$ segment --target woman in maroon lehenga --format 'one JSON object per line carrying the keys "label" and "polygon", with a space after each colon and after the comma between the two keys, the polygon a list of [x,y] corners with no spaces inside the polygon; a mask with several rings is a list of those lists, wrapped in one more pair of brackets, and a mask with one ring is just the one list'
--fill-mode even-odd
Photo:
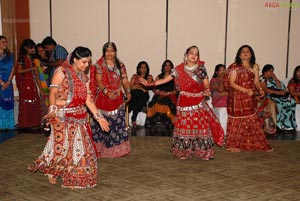
{"label": "woman in maroon lehenga", "polygon": [[153,83],[148,83],[144,80],[141,79],[141,83],[148,86],[159,85],[166,83],[174,79],[179,95],[177,101],[175,126],[174,128],[173,135],[172,154],[181,159],[187,159],[193,157],[205,160],[214,159],[214,143],[220,146],[223,146],[224,132],[217,118],[207,104],[204,97],[210,95],[209,84],[207,73],[203,61],[200,61],[198,48],[195,46],[191,46],[186,50],[185,57],[185,62],[177,66],[173,72],[165,78],[157,80]]}
{"label": "woman in maroon lehenga", "polygon": [[41,126],[42,122],[42,113],[41,106],[40,97],[39,93],[41,93],[41,87],[39,79],[37,66],[34,65],[32,57],[34,56],[35,50],[35,43],[30,39],[26,39],[21,43],[20,49],[17,68],[16,73],[16,80],[17,86],[19,93],[19,103],[18,124],[18,128],[36,128]]}
{"label": "woman in maroon lehenga", "polygon": [[88,78],[84,72],[90,63],[91,57],[91,52],[88,48],[82,47],[77,47],[72,53],[69,60],[65,61],[61,67],[57,68],[51,81],[49,99],[50,103],[49,112],[44,118],[48,119],[51,124],[51,132],[47,143],[41,156],[28,169],[33,172],[39,171],[47,175],[50,183],[55,184],[58,177],[62,177],[62,187],[67,188],[91,188],[96,186],[98,177],[97,168],[97,153],[93,143],[91,130],[85,105],[89,108],[94,118],[100,125],[101,129],[109,131],[109,124],[98,111],[90,95]]}
{"label": "woman in maroon lehenga", "polygon": [[259,67],[255,62],[255,55],[253,50],[249,45],[240,46],[236,56],[235,61],[226,71],[223,77],[224,86],[229,92],[228,96],[227,109],[228,115],[227,130],[226,147],[228,151],[239,152],[240,150],[257,151],[272,151],[272,149],[266,140],[259,121],[257,113],[257,103],[256,94],[262,98],[265,94],[259,84]]}

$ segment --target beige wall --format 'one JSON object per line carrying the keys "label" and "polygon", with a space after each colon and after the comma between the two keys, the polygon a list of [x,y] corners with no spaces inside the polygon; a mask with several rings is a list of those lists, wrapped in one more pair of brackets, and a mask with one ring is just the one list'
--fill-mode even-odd
{"label": "beige wall", "polygon": [[[226,0],[169,0],[168,38],[166,34],[166,0],[110,0],[110,39],[115,42],[118,48],[118,57],[127,65],[129,77],[134,73],[138,62],[144,60],[148,62],[152,73],[155,77],[160,71],[161,65],[165,58],[167,49],[168,58],[176,65],[182,62],[184,52],[189,45],[196,45],[200,48],[201,59],[205,61],[210,78],[216,64],[226,62],[227,67],[232,62],[239,47],[244,44],[248,44],[253,47],[259,64],[262,66],[268,63],[274,64],[279,79],[285,78],[286,70],[289,8],[284,4],[288,0],[276,0],[280,7],[268,8],[265,3],[275,1],[253,0],[229,0],[228,12],[227,52],[225,57],[225,40]],[[94,61],[102,55],[102,46],[108,39],[108,0],[90,0],[86,1],[76,0],[52,0],[53,24],[53,38],[60,44],[66,47],[69,52],[79,45],[88,46],[93,52]],[[50,34],[49,11],[49,0],[30,0],[30,18],[39,20],[31,25],[31,38],[37,42],[41,41],[45,36]],[[289,57],[289,76],[291,76],[295,66],[300,64],[300,40],[299,36],[300,28],[300,3],[298,0],[292,11]],[[165,45],[168,39],[168,46]]]}
{"label": "beige wall", "polygon": [[297,2],[299,2],[298,7],[293,9],[291,23],[290,43],[289,62],[289,76],[292,76],[293,74],[294,68],[299,65],[300,65],[300,35],[299,37],[300,31],[300,1]]}
{"label": "beige wall", "polygon": [[50,34],[50,22],[49,18],[50,14],[49,7],[49,0],[29,0],[29,5],[30,19],[30,35],[33,40],[37,43],[41,42],[45,36],[51,35]]}
{"label": "beige wall", "polygon": [[56,41],[58,43],[62,45],[70,52],[78,46],[85,46],[90,48],[93,54],[93,60],[96,60],[102,53],[102,45],[107,39],[107,21],[108,16],[107,11],[107,0],[90,0],[86,1],[76,0],[52,0],[53,4],[53,37]]}
{"label": "beige wall", "polygon": [[111,41],[116,43],[118,50],[118,57],[126,64],[129,77],[136,72],[136,67],[139,61],[145,60],[149,65],[151,74],[155,76],[160,72],[161,66],[165,58],[165,45],[166,9],[166,5],[165,1],[161,0],[111,0]]}
{"label": "beige wall", "polygon": [[[288,26],[288,19],[289,9],[285,8],[279,8],[277,9],[265,7],[265,1],[257,0],[249,0],[237,1],[237,0],[233,3],[229,4],[228,16],[228,51],[227,55],[228,65],[233,62],[239,47],[244,44],[250,45],[254,50],[256,57],[257,63],[261,65],[261,70],[265,64],[269,63],[274,65],[276,75],[282,79],[285,77],[286,53],[287,48]],[[283,2],[286,0],[279,0],[276,2]]]}
{"label": "beige wall", "polygon": [[206,66],[209,77],[212,77],[215,65],[220,63],[224,63],[225,34],[226,12],[226,0],[188,0],[190,1],[182,0],[171,0],[169,3],[169,43],[168,54],[171,60],[176,64],[182,63],[186,49],[190,46],[197,45],[200,51],[200,59],[206,62]]}

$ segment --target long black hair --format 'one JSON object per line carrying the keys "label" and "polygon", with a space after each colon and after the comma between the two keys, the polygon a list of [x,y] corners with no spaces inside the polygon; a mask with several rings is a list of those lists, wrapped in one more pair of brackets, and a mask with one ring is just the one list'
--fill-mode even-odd
{"label": "long black hair", "polygon": [[240,47],[237,52],[235,59],[235,63],[239,65],[243,64],[242,63],[242,61],[240,57],[241,53],[243,49],[244,48],[248,48],[252,56],[251,55],[250,63],[251,67],[253,67],[256,61],[255,53],[254,52],[252,47],[248,45],[244,45]]}
{"label": "long black hair", "polygon": [[298,73],[296,72],[300,70],[300,65],[299,65],[297,66],[296,66],[294,70],[292,79],[297,83],[299,83],[300,81],[300,79],[296,77],[298,76],[296,74]]}
{"label": "long black hair", "polygon": [[[49,58],[49,56],[50,56],[48,51],[46,51],[43,45],[41,44],[43,43],[38,43],[37,45],[36,43],[35,50],[35,58],[37,58],[42,62],[47,62]],[[46,58],[41,58],[41,57],[38,52],[39,47],[40,48],[43,48],[44,49]]]}
{"label": "long black hair", "polygon": [[[117,53],[117,48],[114,42],[106,42],[103,46],[102,50],[103,54],[104,57],[107,50],[109,47],[113,48],[113,50]],[[117,58],[117,54],[115,56],[115,61],[114,61],[116,65],[119,70],[121,69],[121,63],[119,59]]]}
{"label": "long black hair", "polygon": [[165,66],[169,63],[171,67],[172,70],[174,67],[174,65],[172,61],[168,59],[164,61],[161,68],[161,73],[158,75],[159,79],[163,78],[165,75]]}
{"label": "long black hair", "polygon": [[92,54],[91,50],[85,47],[79,46],[78,48],[77,46],[71,54],[69,63],[72,65],[74,62],[74,58],[79,59],[77,60],[84,58],[91,57],[92,55]]}
{"label": "long black hair", "polygon": [[213,78],[216,78],[217,77],[217,73],[222,66],[225,70],[226,68],[224,64],[219,64],[215,66],[214,75],[213,73]]}
{"label": "long black hair", "polygon": [[150,71],[150,69],[148,63],[145,61],[140,61],[137,66],[136,69],[136,74],[141,75],[141,71],[140,70],[143,64],[147,66],[146,67],[147,70],[145,74],[144,79],[147,79],[149,75]]}
{"label": "long black hair", "polygon": [[21,44],[20,48],[19,55],[27,55],[28,52],[27,52],[26,48],[35,48],[36,44],[35,43],[32,39],[25,39]]}

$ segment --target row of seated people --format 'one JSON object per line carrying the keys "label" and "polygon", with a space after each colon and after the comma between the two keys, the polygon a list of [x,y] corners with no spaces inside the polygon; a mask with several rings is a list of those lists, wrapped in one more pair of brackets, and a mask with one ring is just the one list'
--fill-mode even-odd
{"label": "row of seated people", "polygon": [[[294,71],[293,77],[285,84],[277,78],[274,72],[274,66],[268,64],[263,67],[261,76],[260,77],[260,84],[266,95],[263,99],[258,99],[258,113],[261,125],[265,133],[270,134],[275,134],[277,129],[285,131],[294,131],[297,127],[299,128],[300,120],[296,121],[296,104],[299,104],[300,109],[300,66],[297,66]],[[130,119],[130,122],[135,128],[138,124],[147,128],[152,128],[158,123],[163,123],[166,129],[172,130],[175,119],[176,107],[176,102],[177,92],[175,87],[174,80],[168,83],[151,89],[147,89],[143,86],[140,85],[135,76],[142,76],[150,82],[153,81],[153,77],[149,73],[149,67],[147,62],[143,61],[138,64],[136,73],[131,80],[132,99],[129,104],[129,112],[132,111]],[[209,103],[218,117],[223,128],[226,132],[227,116],[227,96],[228,92],[224,89],[222,82],[222,77],[226,69],[226,67],[222,64],[218,64],[210,81],[211,97]],[[162,65],[161,72],[154,80],[161,79],[168,75],[174,67],[172,62],[169,60],[165,60]],[[138,113],[140,117],[137,122]],[[139,113],[143,111],[145,113]]]}
{"label": "row of seated people", "polygon": [[[130,122],[134,128],[138,125],[146,126],[144,127],[149,128],[153,128],[159,123],[163,124],[166,130],[172,130],[175,122],[177,92],[175,88],[175,85],[173,80],[165,84],[151,88],[147,88],[140,84],[137,77],[140,76],[147,80],[149,82],[153,82],[153,77],[149,73],[149,66],[146,61],[141,61],[137,66],[136,73],[132,77],[130,82],[131,88],[131,95],[132,97],[129,103],[129,113],[131,112],[130,118]],[[171,71],[174,67],[173,63],[169,60],[165,60],[162,65],[161,69],[161,73],[154,80],[162,79],[171,73]],[[137,121],[138,115],[142,116],[140,121],[141,122]],[[145,112],[144,114],[140,112]]]}

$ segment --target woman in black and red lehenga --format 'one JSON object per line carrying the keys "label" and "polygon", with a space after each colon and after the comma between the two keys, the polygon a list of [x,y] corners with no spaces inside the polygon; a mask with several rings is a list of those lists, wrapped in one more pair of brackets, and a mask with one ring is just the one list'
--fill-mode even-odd
{"label": "woman in black and red lehenga", "polygon": [[[96,143],[97,151],[99,155],[99,158],[116,158],[124,156],[130,153],[130,146],[128,132],[126,128],[125,117],[125,108],[124,95],[122,89],[124,88],[128,102],[131,99],[130,88],[125,65],[117,58],[117,49],[115,44],[111,42],[106,42],[103,47],[103,55],[91,69],[90,76],[91,81],[90,85],[91,91],[97,94],[93,94],[95,98],[95,103],[98,109],[108,121],[111,128],[109,132],[103,131],[94,120],[91,124],[94,140]],[[94,88],[97,87],[97,90]]]}
{"label": "woman in black and red lehenga", "polygon": [[242,45],[239,49],[236,55],[235,62],[228,67],[223,77],[223,82],[226,89],[229,92],[227,106],[228,117],[227,128],[226,149],[233,152],[240,152],[241,150],[252,151],[272,151],[271,147],[266,140],[265,136],[260,125],[257,113],[258,106],[256,97],[256,93],[261,98],[265,96],[265,94],[259,83],[259,67],[255,62],[255,55],[253,49],[247,45]]}
{"label": "woman in black and red lehenga", "polygon": [[198,46],[191,46],[186,50],[185,57],[185,61],[176,67],[172,73],[163,79],[157,80],[153,83],[149,83],[141,79],[141,83],[147,86],[160,85],[168,82],[174,79],[176,87],[179,92],[176,111],[176,119],[173,134],[172,154],[181,159],[185,159],[193,157],[205,160],[209,160],[214,158],[214,144],[221,146],[223,145],[224,137],[224,132],[217,118],[207,104],[204,97],[210,95],[209,84],[207,73],[202,60],[200,62]]}
{"label": "woman in black and red lehenga", "polygon": [[32,172],[39,171],[47,175],[50,183],[55,184],[57,178],[62,177],[62,187],[75,189],[90,188],[96,186],[98,177],[97,166],[97,153],[94,145],[86,107],[87,106],[96,121],[100,124],[100,128],[107,131],[109,130],[109,124],[98,111],[90,95],[88,77],[84,72],[89,65],[91,58],[91,52],[88,48],[82,47],[77,47],[72,53],[69,59],[63,63],[61,67],[58,67],[55,71],[51,82],[49,100],[50,101],[49,112],[44,118],[49,120],[51,124],[51,132],[46,145],[42,154],[28,169]]}
{"label": "woman in black and red lehenga", "polygon": [[[172,131],[174,127],[175,121],[176,111],[176,107],[177,93],[174,80],[171,80],[170,82],[157,86],[153,89],[154,95],[151,101],[149,102],[147,112],[147,116],[145,124],[145,128],[153,128],[158,122],[163,123],[166,129]],[[164,78],[171,74],[172,70],[174,66],[171,60],[165,60],[162,65],[161,72],[156,78],[155,80],[163,79]]]}

